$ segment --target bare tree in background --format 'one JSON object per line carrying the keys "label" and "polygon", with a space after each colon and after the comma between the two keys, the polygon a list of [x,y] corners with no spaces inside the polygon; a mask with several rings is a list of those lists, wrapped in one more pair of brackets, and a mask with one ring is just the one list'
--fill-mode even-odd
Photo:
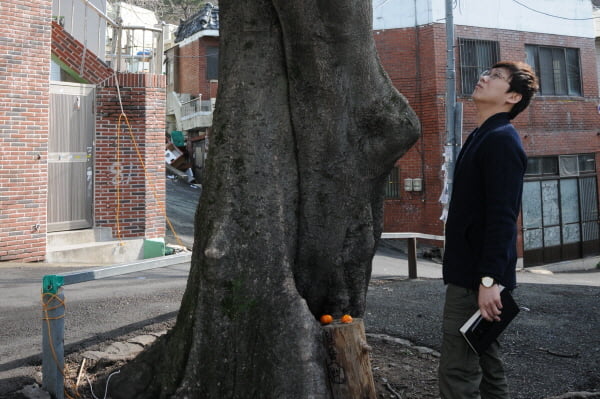
{"label": "bare tree in background", "polygon": [[111,379],[111,398],[286,398],[330,398],[321,327],[316,319],[322,314],[363,316],[372,260],[381,233],[383,192],[389,170],[419,137],[419,121],[405,99],[392,86],[377,57],[372,34],[372,3],[366,0],[304,0],[229,0],[220,3],[220,79],[205,185],[195,221],[196,234],[190,275],[175,328]]}
{"label": "bare tree in background", "polygon": [[209,2],[214,5],[218,5],[218,1],[216,0],[209,1],[203,0],[125,0],[126,3],[142,7],[154,11],[159,18],[159,19],[169,23],[177,24],[188,19],[201,9],[205,4]]}

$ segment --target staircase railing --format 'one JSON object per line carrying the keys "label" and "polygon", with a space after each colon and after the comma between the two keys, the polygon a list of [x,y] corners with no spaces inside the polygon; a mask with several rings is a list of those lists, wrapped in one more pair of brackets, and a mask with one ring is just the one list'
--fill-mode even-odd
{"label": "staircase railing", "polygon": [[[112,68],[119,72],[161,74],[163,70],[163,29],[155,26],[124,26],[122,21],[113,19],[89,0],[54,0],[53,9],[55,13],[54,19],[86,47],[106,62]],[[96,19],[91,17],[97,15]]]}

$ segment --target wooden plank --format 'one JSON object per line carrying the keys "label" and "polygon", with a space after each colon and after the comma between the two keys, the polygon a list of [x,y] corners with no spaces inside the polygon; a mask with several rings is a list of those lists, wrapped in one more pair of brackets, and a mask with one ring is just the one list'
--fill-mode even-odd
{"label": "wooden plank", "polygon": [[382,239],[405,239],[412,238],[427,239],[439,241],[444,241],[445,237],[443,236],[412,232],[384,232],[381,236]]}
{"label": "wooden plank", "polygon": [[408,253],[408,266],[409,278],[413,279],[417,277],[417,257],[416,244],[417,238],[434,240],[441,241],[445,240],[444,236],[433,235],[420,233],[410,232],[384,232],[381,236],[382,239],[407,239]]}
{"label": "wooden plank", "polygon": [[324,333],[331,392],[333,399],[348,399],[352,398],[369,399],[377,399],[369,355],[371,348],[367,345],[363,319],[355,319],[350,323],[335,322],[323,327]]}
{"label": "wooden plank", "polygon": [[416,238],[412,237],[407,239],[408,251],[408,267],[409,279],[413,279],[417,278],[417,257]]}

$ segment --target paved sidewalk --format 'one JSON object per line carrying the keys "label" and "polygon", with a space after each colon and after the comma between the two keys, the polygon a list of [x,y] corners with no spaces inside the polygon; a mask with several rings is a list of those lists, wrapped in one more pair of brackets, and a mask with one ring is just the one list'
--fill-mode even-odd
{"label": "paved sidewalk", "polygon": [[[595,267],[600,261],[600,256],[581,260],[551,264],[537,267],[519,269],[517,273],[517,283],[554,284],[584,285],[591,286],[600,286],[600,268]],[[375,255],[373,262],[372,279],[408,278],[408,261],[407,256],[399,251],[387,248],[380,248]],[[417,262],[417,278],[442,279],[442,264],[418,257]]]}

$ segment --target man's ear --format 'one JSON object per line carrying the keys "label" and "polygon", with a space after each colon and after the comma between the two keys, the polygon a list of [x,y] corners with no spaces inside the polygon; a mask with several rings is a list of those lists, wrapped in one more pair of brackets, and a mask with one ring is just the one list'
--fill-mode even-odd
{"label": "man's ear", "polygon": [[508,92],[507,95],[506,102],[510,104],[515,104],[522,100],[522,95],[516,92]]}

